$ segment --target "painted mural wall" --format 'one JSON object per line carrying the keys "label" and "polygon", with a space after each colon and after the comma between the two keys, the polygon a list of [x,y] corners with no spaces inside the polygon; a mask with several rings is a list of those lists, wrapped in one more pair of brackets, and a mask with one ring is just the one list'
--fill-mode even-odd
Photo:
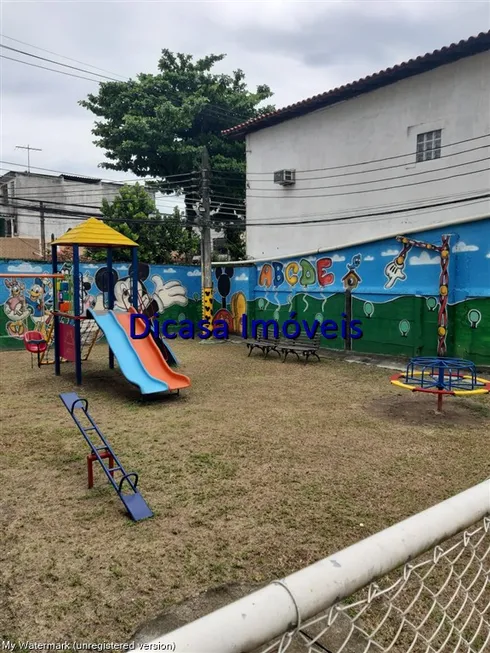
{"label": "painted mural wall", "polygon": [[[333,320],[340,323],[344,314],[361,321],[362,338],[351,341],[352,351],[406,356],[435,355],[442,342],[447,355],[468,358],[479,364],[490,365],[490,218],[481,220],[410,234],[406,240],[393,238],[317,254],[279,259],[236,266],[218,265],[214,267],[214,319],[226,319],[231,333],[239,333],[242,315],[252,319],[276,320],[282,324],[294,312],[296,320]],[[163,319],[201,319],[201,271],[195,266],[151,266],[139,264],[140,294],[146,314],[159,313]],[[22,337],[27,329],[48,330],[53,289],[50,280],[0,278],[0,348],[23,348]],[[102,264],[82,264],[84,306],[103,311],[108,272]],[[115,307],[124,309],[128,306],[130,265],[114,264]],[[0,261],[0,273],[50,273],[50,264],[15,261]],[[344,350],[345,341],[339,336],[329,339],[322,338],[322,347]]]}
{"label": "painted mural wall", "polygon": [[[265,261],[255,267],[217,268],[215,283],[215,317],[223,317],[236,326],[242,314],[247,313],[249,319],[276,320],[281,324],[295,312],[295,319],[313,321],[331,319],[341,324],[343,314],[362,321],[363,338],[350,341],[353,351],[407,356],[436,355],[439,346],[449,356],[469,358],[476,363],[490,365],[490,218],[412,234],[404,240],[394,238],[318,254]],[[338,349],[346,347],[340,336],[328,340],[322,337],[322,346]]]}
{"label": "painted mural wall", "polygon": [[[53,294],[52,280],[33,277],[34,278],[17,278],[0,278],[0,348],[6,349],[23,348],[23,334],[29,330],[36,330],[46,335],[50,325]],[[159,313],[163,319],[200,319],[201,307],[201,270],[193,266],[170,265],[164,266],[149,266],[143,263],[139,265],[139,294],[143,308],[147,314]],[[93,264],[80,265],[83,282],[82,292],[85,309],[104,310],[104,302],[107,298],[108,277],[106,267],[102,264]],[[126,264],[114,264],[113,276],[115,308],[125,310],[129,306],[131,265]],[[37,263],[14,260],[2,260],[0,264],[0,274],[39,274],[52,272],[50,263]],[[70,264],[64,264],[59,270],[70,269]]]}

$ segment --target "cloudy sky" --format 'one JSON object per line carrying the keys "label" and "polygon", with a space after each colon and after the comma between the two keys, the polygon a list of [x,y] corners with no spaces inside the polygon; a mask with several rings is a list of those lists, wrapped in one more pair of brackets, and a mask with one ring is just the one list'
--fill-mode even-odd
{"label": "cloudy sky", "polygon": [[[140,72],[154,72],[162,47],[199,56],[211,53],[226,53],[227,57],[219,66],[224,71],[242,68],[251,87],[261,83],[269,83],[275,94],[271,101],[280,107],[316,94],[416,56],[490,29],[490,0],[348,1],[284,1],[274,0],[180,1],[56,0],[0,0],[3,45],[85,69],[95,66],[101,75],[131,77]],[[105,154],[92,143],[92,115],[76,103],[89,93],[97,91],[97,83],[41,69],[4,58],[9,57],[33,64],[54,68],[53,64],[1,47],[1,168],[23,169],[4,162],[16,162],[25,166],[26,152],[14,147],[29,144],[43,151],[31,153],[31,166],[114,179],[130,178],[131,174],[103,171],[98,166]],[[58,68],[66,73],[87,76],[80,71]],[[35,47],[57,53],[52,55]]]}

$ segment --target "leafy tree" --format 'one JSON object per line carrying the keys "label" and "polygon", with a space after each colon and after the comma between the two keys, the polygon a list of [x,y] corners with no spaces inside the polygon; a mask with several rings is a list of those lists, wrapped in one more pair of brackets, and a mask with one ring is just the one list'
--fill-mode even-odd
{"label": "leafy tree", "polygon": [[[180,257],[190,260],[197,252],[199,248],[199,239],[197,235],[187,230],[185,222],[177,206],[172,215],[161,215],[158,211],[153,200],[144,187],[139,184],[123,186],[112,202],[103,199],[101,210],[107,224],[134,241],[138,243],[138,255],[140,261],[150,264],[166,264]],[[131,249],[114,248],[114,261],[127,262],[131,261]],[[105,249],[89,248],[88,253],[92,260],[105,260],[106,254]]]}
{"label": "leafy tree", "polygon": [[211,178],[212,206],[217,210],[214,216],[216,229],[223,230],[233,249],[240,252],[239,226],[243,227],[243,220],[238,222],[233,211],[242,206],[245,198],[245,143],[221,136],[224,129],[273,109],[270,105],[258,109],[259,104],[273,95],[267,85],[259,85],[254,92],[247,90],[244,72],[239,69],[229,75],[212,71],[226,56],[213,54],[196,60],[190,55],[171,52],[165,48],[158,63],[158,74],[138,74],[137,79],[126,82],[101,82],[98,94],[91,94],[79,103],[98,118],[92,131],[96,139],[94,143],[105,150],[108,161],[101,164],[104,168],[131,172],[138,176],[151,176],[158,179],[157,188],[164,193],[184,194],[187,220],[193,223],[196,218],[195,205],[200,196],[200,176],[189,174],[200,169],[202,148],[207,147],[213,172]]}

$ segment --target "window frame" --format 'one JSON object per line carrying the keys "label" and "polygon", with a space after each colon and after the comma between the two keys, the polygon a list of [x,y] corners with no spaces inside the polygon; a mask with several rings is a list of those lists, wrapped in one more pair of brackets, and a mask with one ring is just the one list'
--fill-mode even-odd
{"label": "window frame", "polygon": [[422,163],[428,161],[432,161],[441,158],[442,140],[442,128],[440,128],[418,133],[416,137],[416,148],[415,163]]}

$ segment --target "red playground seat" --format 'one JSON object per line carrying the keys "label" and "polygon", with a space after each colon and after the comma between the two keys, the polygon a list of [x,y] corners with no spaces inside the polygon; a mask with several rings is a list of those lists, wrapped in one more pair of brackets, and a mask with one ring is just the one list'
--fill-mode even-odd
{"label": "red playground seat", "polygon": [[46,351],[48,345],[46,341],[43,337],[41,333],[37,331],[29,331],[24,334],[23,338],[25,349],[31,353],[31,368],[32,366],[32,354],[37,354],[38,366],[40,366],[40,354]]}

